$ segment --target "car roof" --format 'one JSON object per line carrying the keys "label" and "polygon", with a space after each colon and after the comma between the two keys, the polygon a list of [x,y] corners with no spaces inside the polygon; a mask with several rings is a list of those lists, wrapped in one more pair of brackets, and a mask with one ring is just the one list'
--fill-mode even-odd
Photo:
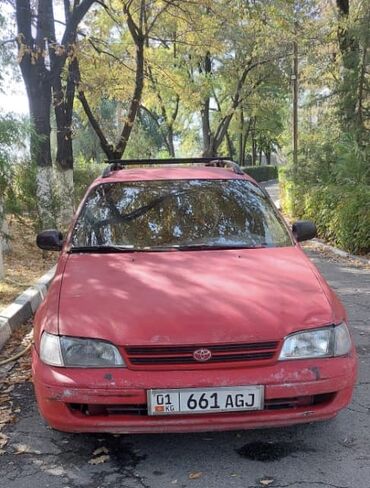
{"label": "car roof", "polygon": [[254,182],[254,181],[248,174],[238,174],[229,169],[214,167],[203,166],[183,167],[171,167],[141,168],[125,169],[114,171],[105,177],[99,177],[94,181],[93,186],[104,183],[121,182],[146,181],[165,180],[214,179],[216,180],[239,179],[248,180]]}

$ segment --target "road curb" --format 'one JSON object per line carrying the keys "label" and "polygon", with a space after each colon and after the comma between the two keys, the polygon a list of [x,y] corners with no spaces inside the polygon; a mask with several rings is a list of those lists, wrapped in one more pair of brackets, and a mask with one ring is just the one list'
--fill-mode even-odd
{"label": "road curb", "polygon": [[309,242],[313,244],[315,247],[320,247],[329,251],[338,256],[353,259],[359,261],[364,264],[370,265],[370,260],[356,255],[351,254],[343,250],[330,245],[326,243],[320,239],[315,238],[310,241]]}
{"label": "road curb", "polygon": [[1,350],[14,331],[33,316],[46,294],[51,281],[55,274],[56,266],[54,266],[30,287],[20,294],[11,304],[0,311],[0,350]]}

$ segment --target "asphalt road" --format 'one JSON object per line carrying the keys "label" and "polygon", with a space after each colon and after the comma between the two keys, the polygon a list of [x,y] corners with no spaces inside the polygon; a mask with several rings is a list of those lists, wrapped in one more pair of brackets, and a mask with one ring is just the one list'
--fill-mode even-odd
{"label": "asphalt road", "polygon": [[[370,270],[345,259],[332,257],[308,248],[308,253],[343,300],[347,308],[359,356],[360,375],[352,404],[332,421],[279,429],[203,434],[143,435],[73,435],[60,433],[47,428],[38,415],[30,383],[19,384],[12,392],[13,405],[20,408],[15,423],[5,429],[9,442],[0,458],[0,488],[78,488],[136,488],[195,487],[210,488],[295,487],[300,488],[325,487],[348,488],[370,488],[370,336],[369,332],[370,290]],[[109,458],[102,464],[90,464],[94,451],[103,446]]]}

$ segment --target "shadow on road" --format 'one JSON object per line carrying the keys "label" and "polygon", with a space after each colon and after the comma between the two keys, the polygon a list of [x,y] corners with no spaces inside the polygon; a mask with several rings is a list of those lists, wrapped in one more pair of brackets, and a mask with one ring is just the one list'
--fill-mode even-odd
{"label": "shadow on road", "polygon": [[344,260],[332,260],[316,251],[308,250],[309,254],[346,305],[360,358],[360,376],[352,405],[332,421],[287,428],[218,433],[143,435],[74,435],[57,432],[48,428],[39,417],[35,403],[31,383],[20,383],[12,392],[13,409],[19,409],[15,423],[5,429],[10,441],[0,459],[1,478],[0,488],[37,488],[49,486],[53,488],[74,488],[79,487],[100,488],[152,488],[200,486],[210,488],[233,487],[248,488],[264,486],[308,488],[313,486],[345,488],[370,488],[370,403],[368,394],[370,365],[369,317],[370,299],[370,272],[362,268],[351,266]]}

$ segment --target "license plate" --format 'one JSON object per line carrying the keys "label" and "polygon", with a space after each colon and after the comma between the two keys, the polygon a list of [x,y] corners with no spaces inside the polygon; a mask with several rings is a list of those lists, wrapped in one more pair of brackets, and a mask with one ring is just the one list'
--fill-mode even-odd
{"label": "license plate", "polygon": [[240,411],[259,410],[263,409],[264,389],[262,385],[256,385],[252,386],[227,387],[213,388],[191,389],[177,389],[147,390],[148,410],[148,415],[165,415],[201,413],[210,413]]}

